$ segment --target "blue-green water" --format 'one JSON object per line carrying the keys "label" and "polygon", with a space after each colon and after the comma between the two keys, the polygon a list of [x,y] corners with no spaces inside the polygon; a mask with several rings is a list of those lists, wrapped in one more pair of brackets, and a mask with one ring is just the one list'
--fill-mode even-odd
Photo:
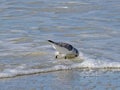
{"label": "blue-green water", "polygon": [[[101,72],[114,71],[120,71],[120,13],[120,0],[73,0],[75,1],[67,0],[1,0],[0,3],[0,78],[13,78],[20,75],[26,75],[45,72],[49,74],[51,72],[56,72],[59,70],[80,69],[86,73],[92,71],[98,72],[97,71]],[[80,53],[80,55],[78,58],[70,60],[59,59],[55,59],[54,52],[55,52],[52,48],[47,41],[48,39],[70,43],[78,49]]]}

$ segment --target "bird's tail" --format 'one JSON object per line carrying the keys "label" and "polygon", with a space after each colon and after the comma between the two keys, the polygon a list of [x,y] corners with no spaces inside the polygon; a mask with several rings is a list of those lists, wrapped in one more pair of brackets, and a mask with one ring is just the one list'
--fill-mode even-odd
{"label": "bird's tail", "polygon": [[57,43],[51,40],[48,40],[48,42],[55,44]]}

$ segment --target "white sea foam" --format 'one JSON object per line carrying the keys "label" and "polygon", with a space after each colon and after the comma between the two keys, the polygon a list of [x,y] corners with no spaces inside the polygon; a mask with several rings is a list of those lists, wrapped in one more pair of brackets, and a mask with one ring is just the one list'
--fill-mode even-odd
{"label": "white sea foam", "polygon": [[[42,63],[42,67],[40,63],[39,65],[37,61],[37,64],[32,63],[32,65],[27,65],[25,64],[13,66],[14,65],[9,65],[9,67],[3,68],[1,72],[0,70],[0,78],[9,78],[23,75],[27,75],[39,73],[44,73],[56,71],[63,70],[77,69],[88,70],[107,70],[105,71],[110,70],[115,70],[120,71],[120,62],[113,62],[104,60],[100,60],[92,59],[88,57],[83,55],[83,53],[79,52],[80,53],[79,57],[73,60],[52,60],[52,62],[48,62],[47,60],[47,64]],[[16,51],[21,50],[19,51],[24,50],[28,49],[30,48],[25,46],[27,46],[27,44],[23,45],[20,44],[18,45],[10,43],[6,43],[4,46],[4,47],[8,47],[8,50],[9,49],[13,51],[14,50],[18,50]],[[13,55],[16,53],[12,52],[7,52],[3,53],[3,51],[0,56],[6,56]],[[27,55],[39,55],[39,56],[43,53],[39,52],[41,53],[35,52],[36,53],[32,52],[33,53],[28,52],[31,53]],[[44,46],[42,47],[41,45],[41,48],[47,48],[48,50],[49,46]],[[21,53],[17,53],[17,55],[21,55]],[[25,52],[22,52],[22,54],[25,54]],[[26,64],[30,64],[29,62]],[[2,43],[1,41],[0,43]],[[7,46],[11,46],[9,47]]]}
{"label": "white sea foam", "polygon": [[[19,76],[25,75],[29,75],[39,73],[45,73],[57,71],[62,70],[67,70],[76,69],[85,70],[83,71],[87,70],[86,73],[89,69],[89,71],[92,70],[97,70],[95,71],[99,70],[98,71],[102,70],[106,70],[106,71],[110,70],[117,71],[115,70],[120,71],[120,63],[116,62],[109,62],[97,61],[93,59],[87,59],[87,57],[85,61],[84,59],[84,61],[80,63],[66,64],[61,64],[63,63],[59,64],[56,64],[49,66],[37,68],[31,68],[34,66],[28,66],[24,64],[25,65],[20,65],[15,68],[12,68],[8,69],[10,68],[5,69],[1,72],[0,73],[0,78],[9,78]],[[39,63],[38,65],[40,65]]]}

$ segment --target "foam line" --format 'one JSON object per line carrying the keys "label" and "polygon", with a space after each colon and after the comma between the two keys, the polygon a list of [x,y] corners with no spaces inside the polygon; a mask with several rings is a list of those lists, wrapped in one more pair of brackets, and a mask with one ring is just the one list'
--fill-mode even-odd
{"label": "foam line", "polygon": [[[102,66],[100,65],[101,66],[96,66],[92,63],[94,62],[87,62],[80,64],[81,63],[69,65],[55,65],[50,67],[38,69],[25,69],[23,68],[19,69],[21,68],[10,69],[6,69],[0,73],[0,78],[9,78],[19,76],[25,75],[29,75],[39,73],[44,73],[57,71],[62,70],[78,69],[87,70],[102,70],[100,69],[105,70],[115,70],[120,71],[120,62],[117,66],[116,63],[108,63],[110,64],[107,63]],[[89,66],[85,65],[88,63],[89,63]]]}

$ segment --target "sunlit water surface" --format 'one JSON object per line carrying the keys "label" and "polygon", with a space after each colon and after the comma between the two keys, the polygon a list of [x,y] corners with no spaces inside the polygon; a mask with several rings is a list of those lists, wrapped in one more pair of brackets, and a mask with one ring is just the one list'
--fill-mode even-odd
{"label": "sunlit water surface", "polygon": [[[36,73],[51,72],[60,70],[77,69],[85,70],[87,74],[87,72],[91,70],[99,71],[103,71],[114,70],[120,71],[120,13],[120,0],[91,0],[93,1],[85,0],[73,0],[75,1],[67,0],[1,0],[0,3],[0,78],[12,77],[22,75],[27,75]],[[47,41],[48,39],[70,43],[79,50],[80,54],[78,58],[68,60],[60,59],[55,59],[54,51],[55,51]]]}

